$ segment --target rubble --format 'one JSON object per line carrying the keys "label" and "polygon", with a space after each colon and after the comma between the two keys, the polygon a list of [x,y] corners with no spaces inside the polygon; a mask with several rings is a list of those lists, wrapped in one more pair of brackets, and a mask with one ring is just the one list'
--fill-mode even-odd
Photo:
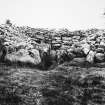
{"label": "rubble", "polygon": [[[95,59],[100,60],[99,55],[100,54],[96,54],[95,56],[95,52],[98,53],[103,53],[104,56],[105,54],[104,55],[105,49],[105,30],[92,29],[88,30],[81,30],[72,32],[67,29],[62,29],[58,30],[52,29],[53,30],[41,28],[22,27],[19,27],[15,25],[2,24],[4,25],[0,25],[0,40],[1,38],[5,40],[3,43],[8,49],[8,54],[17,53],[21,50],[26,50],[26,52],[30,52],[32,54],[25,54],[28,55],[30,58],[35,59],[37,59],[38,62],[41,62],[41,55],[39,58],[39,55],[37,51],[41,50],[45,50],[43,51],[47,52],[49,51],[45,51],[46,47],[50,50],[55,50],[56,54],[58,50],[63,53],[59,55],[63,55],[67,54],[65,55],[69,58],[68,62],[69,61],[73,60],[70,58],[85,57],[89,63],[94,63]],[[63,57],[59,58],[61,56],[57,55],[60,60]],[[33,54],[35,58],[32,57]],[[37,64],[39,63],[35,63],[35,65]],[[93,57],[96,56],[96,58]],[[102,62],[104,62],[103,59]],[[70,56],[72,55],[73,57]],[[65,62],[64,60],[63,62]],[[65,53],[66,52],[68,53]]]}

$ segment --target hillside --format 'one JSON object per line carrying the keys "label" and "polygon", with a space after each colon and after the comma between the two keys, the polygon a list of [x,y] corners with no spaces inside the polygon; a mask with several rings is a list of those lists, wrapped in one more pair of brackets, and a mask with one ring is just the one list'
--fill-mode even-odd
{"label": "hillside", "polygon": [[15,25],[9,24],[0,25],[0,105],[61,105],[105,105],[105,70],[104,72],[105,66],[105,30],[93,29],[86,30],[70,31],[67,29],[58,29],[60,30],[52,29],[44,29],[27,27],[23,26],[24,27],[19,27]]}

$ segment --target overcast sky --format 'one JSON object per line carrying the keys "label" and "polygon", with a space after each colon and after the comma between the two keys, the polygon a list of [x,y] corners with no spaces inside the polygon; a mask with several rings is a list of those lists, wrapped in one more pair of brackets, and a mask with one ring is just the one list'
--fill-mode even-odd
{"label": "overcast sky", "polygon": [[91,28],[104,28],[105,26],[105,17],[101,14],[104,12],[105,8],[105,0],[0,0],[0,24],[4,23],[6,19],[10,19],[14,24],[21,26],[25,25],[33,27],[52,28],[68,28],[72,30],[84,29]]}

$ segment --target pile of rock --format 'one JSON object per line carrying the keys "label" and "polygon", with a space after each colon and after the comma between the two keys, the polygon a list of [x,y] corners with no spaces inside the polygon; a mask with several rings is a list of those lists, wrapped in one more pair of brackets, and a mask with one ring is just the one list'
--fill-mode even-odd
{"label": "pile of rock", "polygon": [[[14,61],[17,59],[18,55],[23,59],[26,56],[31,60],[28,62],[31,62],[35,64],[37,64],[41,63],[41,57],[39,53],[39,50],[43,50],[44,51],[46,45],[49,47],[47,47],[50,51],[55,50],[57,58],[58,58],[57,63],[61,62],[70,61],[74,59],[75,58],[85,58],[85,61],[90,63],[91,64],[98,62],[104,62],[105,60],[105,30],[100,30],[96,29],[86,30],[87,31],[82,30],[71,32],[69,30],[65,29],[57,30],[53,29],[53,30],[46,29],[42,29],[40,28],[36,29],[28,27],[18,27],[14,25],[9,25],[5,24],[0,26],[0,39],[3,38],[6,40],[2,43],[8,48],[8,55],[7,57],[11,62],[10,58],[14,58],[12,56],[14,55],[15,60],[12,60]],[[22,55],[22,56],[19,55],[21,51]],[[23,62],[28,60],[24,59]],[[22,52],[23,50],[23,54]],[[51,54],[50,56],[52,56]],[[22,57],[23,55],[24,57]],[[22,61],[21,59],[20,61]],[[33,51],[34,50],[36,51]]]}
{"label": "pile of rock", "polygon": [[104,37],[105,32],[103,31],[98,31],[97,33],[83,37],[85,38],[81,40],[80,37],[81,36],[73,36],[71,40],[72,41],[71,46],[69,44],[69,48],[66,49],[70,51],[68,52],[74,54],[76,58],[79,57],[85,57],[87,62],[91,63],[98,62],[104,62],[105,60],[105,35]]}
{"label": "pile of rock", "polygon": [[4,38],[5,42],[4,40],[3,45],[5,45],[8,51],[6,56],[5,59],[11,62],[18,62],[27,63],[31,63],[35,65],[39,64],[40,62],[41,64],[41,60],[39,52],[36,48],[38,48],[35,46],[38,46],[36,42],[31,39],[32,38],[27,36],[23,33],[22,32],[19,28],[13,25],[10,26],[6,24],[5,25],[1,25],[0,28],[0,32],[2,32],[0,36],[0,40],[2,38]]}

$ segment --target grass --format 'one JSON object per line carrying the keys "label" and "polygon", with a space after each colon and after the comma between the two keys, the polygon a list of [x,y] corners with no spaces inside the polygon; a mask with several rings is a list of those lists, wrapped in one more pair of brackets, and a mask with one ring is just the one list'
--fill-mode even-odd
{"label": "grass", "polygon": [[45,71],[34,68],[28,67],[18,67],[12,66],[0,65],[0,105],[61,105],[105,105],[105,74],[104,68],[94,67],[87,68],[83,67],[71,66],[69,64],[65,63],[56,67],[56,68],[51,70]]}

